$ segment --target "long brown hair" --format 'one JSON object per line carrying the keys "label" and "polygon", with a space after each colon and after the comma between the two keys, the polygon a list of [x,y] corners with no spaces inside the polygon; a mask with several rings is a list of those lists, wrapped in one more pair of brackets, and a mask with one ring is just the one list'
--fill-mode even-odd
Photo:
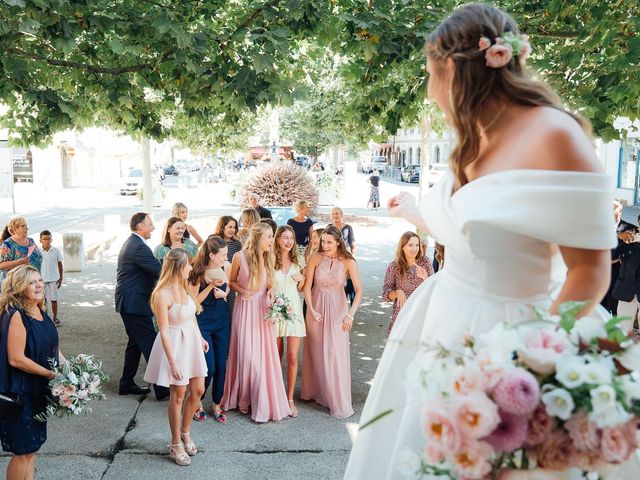
{"label": "long brown hair", "polygon": [[[347,250],[342,233],[338,228],[333,225],[328,225],[325,229],[322,235],[329,235],[333,237],[336,242],[338,246],[337,251],[338,253],[338,257],[346,258],[350,259],[355,260],[351,253]],[[320,249],[322,252],[322,244],[320,238]]]}
{"label": "long brown hair", "polygon": [[[162,244],[167,247],[171,248],[172,247],[169,230],[173,225],[179,222],[185,223],[184,221],[177,217],[170,217],[167,221],[163,229],[163,239]],[[184,237],[182,240],[184,241]],[[186,223],[185,226],[186,229]]]}
{"label": "long brown hair", "polygon": [[443,69],[446,60],[450,58],[454,61],[454,73],[450,93],[451,119],[458,140],[451,154],[449,162],[459,187],[469,182],[465,169],[478,159],[481,134],[478,127],[478,119],[489,99],[495,98],[521,106],[544,106],[554,108],[570,115],[590,134],[590,127],[587,121],[568,111],[562,105],[560,99],[546,83],[535,80],[515,55],[507,65],[501,68],[491,68],[486,65],[485,51],[479,50],[479,40],[483,36],[495,43],[496,38],[507,32],[518,35],[518,26],[514,19],[503,11],[488,4],[476,3],[459,7],[448,17],[427,37],[426,52],[428,59],[435,62],[435,69]]}
{"label": "long brown hair", "polygon": [[247,240],[243,248],[249,267],[250,274],[249,289],[255,292],[260,287],[263,266],[265,268],[267,277],[267,288],[273,285],[274,267],[273,255],[271,251],[261,252],[261,247],[260,245],[263,234],[270,232],[272,233],[272,228],[267,224],[259,222],[249,228]]}
{"label": "long brown hair", "polygon": [[154,302],[160,290],[169,284],[177,280],[179,284],[184,290],[193,300],[196,306],[196,313],[200,313],[203,309],[195,297],[191,293],[187,280],[181,280],[181,271],[189,262],[189,256],[183,248],[173,248],[168,253],[163,262],[159,280],[150,297],[150,302],[152,311],[157,314],[154,307]]}
{"label": "long brown hair", "polygon": [[203,281],[204,273],[210,260],[210,254],[216,254],[223,248],[228,247],[222,237],[215,235],[210,235],[200,246],[193,262],[193,268],[189,274],[189,283],[193,285],[200,285]]}
{"label": "long brown hair", "polygon": [[216,226],[215,230],[214,235],[218,236],[224,240],[224,230],[229,222],[234,222],[235,224],[236,231],[230,240],[237,240],[238,226],[238,221],[232,216],[226,215],[221,217],[220,218]]}
{"label": "long brown hair", "polygon": [[282,235],[286,232],[290,232],[293,236],[293,246],[288,253],[289,260],[293,263],[301,267],[300,260],[298,256],[297,249],[297,245],[296,240],[295,233],[292,227],[288,225],[284,225],[279,227],[278,227],[275,233],[274,243],[275,263],[274,267],[276,271],[282,268],[282,255],[283,253],[279,245],[279,240]]}
{"label": "long brown hair", "polygon": [[399,277],[402,279],[409,269],[409,265],[405,255],[403,249],[412,238],[417,238],[419,245],[419,251],[416,257],[416,262],[420,260],[424,257],[424,251],[422,243],[419,236],[415,232],[409,231],[405,231],[401,236],[396,249],[395,261],[398,266]]}

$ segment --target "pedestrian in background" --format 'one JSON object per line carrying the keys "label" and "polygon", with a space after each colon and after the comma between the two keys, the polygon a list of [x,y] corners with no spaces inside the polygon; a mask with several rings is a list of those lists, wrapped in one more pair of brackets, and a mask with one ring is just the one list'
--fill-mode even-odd
{"label": "pedestrian in background", "polygon": [[257,193],[251,193],[249,196],[249,204],[251,208],[255,209],[259,216],[259,218],[267,218],[272,219],[272,215],[270,210],[260,205],[260,199]]}
{"label": "pedestrian in background", "polygon": [[[211,414],[218,423],[226,423],[226,413],[221,409],[221,404],[226,374],[226,368],[230,335],[230,324],[226,300],[230,291],[226,274],[224,268],[227,263],[228,248],[224,240],[218,236],[210,235],[200,248],[194,262],[193,269],[189,275],[189,281],[191,293],[202,306],[202,310],[197,316],[197,321],[202,335],[209,345],[209,349],[205,354],[208,372],[205,380],[202,401],[208,388],[212,383],[212,405]],[[206,420],[206,414],[202,402],[194,414],[194,419],[201,422]]]}
{"label": "pedestrian in background", "polygon": [[[344,223],[344,215],[342,209],[338,207],[334,207],[331,213],[333,225],[342,233],[345,246],[348,252],[355,258],[356,247],[354,234],[351,225]],[[353,304],[355,296],[355,291],[351,278],[347,277],[344,289],[346,295],[351,305]]]}
{"label": "pedestrian in background", "polygon": [[618,252],[620,261],[619,273],[611,294],[611,300],[618,301],[617,310],[618,317],[630,317],[632,320],[623,322],[624,327],[626,331],[630,331],[638,319],[639,310],[640,288],[640,240],[638,227],[624,225],[622,231],[618,233],[618,238],[623,242],[619,244]]}
{"label": "pedestrian in background", "polygon": [[240,229],[238,233],[238,237],[243,246],[244,245],[248,237],[250,230],[252,226],[260,221],[260,217],[257,211],[253,208],[246,208],[241,212],[240,221]]}
{"label": "pedestrian in background", "polygon": [[250,229],[248,238],[242,251],[233,257],[229,279],[231,288],[238,293],[234,308],[226,379],[222,405],[225,410],[238,408],[241,413],[246,414],[251,410],[251,417],[256,422],[266,422],[270,420],[280,420],[290,414],[277,348],[275,323],[266,317],[269,308],[273,303],[273,236],[271,227],[263,223],[256,223]]}
{"label": "pedestrian in background", "polygon": [[[238,230],[238,222],[233,216],[222,216],[218,221],[214,234],[220,237],[225,241],[227,248],[227,255],[228,265],[224,268],[230,272],[230,266],[234,255],[242,249],[242,244],[237,236]],[[227,296],[226,303],[227,305],[229,321],[232,321],[233,308],[236,297],[236,291],[230,290]]]}
{"label": "pedestrian in background", "polygon": [[299,254],[304,257],[312,235],[314,222],[308,217],[309,211],[309,203],[305,200],[298,200],[293,205],[293,207],[296,212],[296,216],[287,221],[287,225],[291,226],[295,234],[295,239]]}
{"label": "pedestrian in background", "polygon": [[39,272],[41,268],[42,257],[34,240],[27,236],[28,232],[28,225],[25,217],[14,217],[8,223],[6,227],[7,231],[10,235],[0,246],[0,281],[5,278],[8,271],[19,265],[32,264]]}
{"label": "pedestrian in background", "polygon": [[61,252],[56,248],[51,245],[52,241],[52,233],[48,230],[43,230],[40,234],[40,242],[41,244],[40,253],[42,257],[41,274],[44,282],[44,293],[45,307],[47,302],[51,302],[51,309],[53,316],[53,321],[56,327],[61,327],[61,322],[58,317],[58,312],[59,290],[62,284],[64,270],[63,267],[63,258]]}
{"label": "pedestrian in background", "polygon": [[191,260],[196,256],[198,249],[196,245],[188,238],[184,238],[184,234],[187,230],[186,225],[183,220],[177,217],[171,217],[164,225],[162,237],[162,243],[157,246],[154,250],[154,255],[161,263],[172,248],[182,248],[189,256]]}
{"label": "pedestrian in background", "polygon": [[207,375],[207,366],[204,352],[208,351],[209,345],[201,335],[196,318],[201,309],[188,287],[188,276],[192,269],[189,256],[183,249],[175,248],[166,256],[158,282],[151,295],[151,306],[157,321],[159,333],[154,342],[144,377],[147,382],[170,388],[168,415],[171,434],[170,457],[177,464],[182,466],[191,464],[190,456],[195,455],[198,451],[190,433],[193,417],[204,391],[204,379]]}
{"label": "pedestrian in background", "polygon": [[367,182],[371,184],[368,204],[368,208],[372,208],[375,212],[380,206],[379,183],[380,179],[378,170],[374,169],[372,173],[368,178]]}
{"label": "pedestrian in background", "polygon": [[44,284],[41,276],[36,268],[30,265],[20,265],[11,270],[4,281],[0,301],[0,393],[14,397],[18,396],[22,401],[22,407],[13,407],[10,412],[7,406],[2,406],[3,410],[0,414],[0,438],[3,450],[12,454],[6,473],[6,479],[11,480],[33,479],[35,475],[35,455],[47,439],[47,421],[37,421],[34,417],[45,412],[50,392],[47,383],[56,376],[50,368],[49,359],[64,360],[59,351],[59,340],[56,328],[44,309]]}
{"label": "pedestrian in background", "polygon": [[193,236],[193,243],[197,246],[201,244],[203,240],[195,228],[191,225],[187,223],[188,215],[188,209],[186,205],[180,202],[176,202],[172,207],[171,216],[180,218],[184,222],[185,226],[185,231],[183,235],[183,239],[191,239]]}
{"label": "pedestrian in background", "polygon": [[[325,229],[321,239],[322,250],[310,258],[307,266],[304,290],[304,295],[307,306],[306,323],[306,334],[303,353],[301,399],[313,401],[328,408],[332,416],[342,419],[347,418],[354,414],[351,399],[351,374],[349,336],[355,315],[363,297],[362,289],[356,261],[346,248],[341,232],[332,225]],[[348,274],[353,281],[355,296],[353,304],[348,308],[343,286]]]}
{"label": "pedestrian in background", "polygon": [[[119,395],[146,395],[151,390],[137,386],[133,379],[137,372],[141,355],[148,361],[157,334],[153,324],[152,313],[150,306],[150,297],[161,271],[161,265],[146,243],[155,228],[152,219],[147,213],[139,212],[131,217],[130,223],[131,235],[124,243],[118,256],[115,296],[115,306],[122,319],[128,338],[124,360],[123,371],[119,384]],[[169,391],[166,387],[154,385],[155,395],[158,401],[169,397]]]}
{"label": "pedestrian in background", "polygon": [[401,236],[396,249],[395,260],[389,264],[386,272],[383,287],[383,299],[393,302],[393,307],[391,321],[388,328],[388,334],[393,327],[400,311],[411,294],[426,278],[434,273],[432,265],[425,254],[418,234],[408,231]]}

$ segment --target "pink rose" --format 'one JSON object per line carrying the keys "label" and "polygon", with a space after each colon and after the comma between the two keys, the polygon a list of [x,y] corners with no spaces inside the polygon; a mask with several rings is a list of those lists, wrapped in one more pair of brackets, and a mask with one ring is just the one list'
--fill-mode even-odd
{"label": "pink rose", "polygon": [[489,38],[482,36],[480,38],[478,46],[480,51],[488,49],[491,45],[491,42]]}
{"label": "pink rose", "polygon": [[541,444],[547,440],[555,426],[555,421],[547,414],[545,406],[543,404],[539,404],[530,417],[528,423],[527,434],[524,446],[531,447]]}
{"label": "pink rose", "polygon": [[484,359],[480,359],[479,362],[484,380],[487,392],[492,392],[493,390],[503,377],[505,371],[503,367],[494,365],[489,357]]}
{"label": "pink rose", "polygon": [[504,375],[493,391],[493,399],[502,410],[515,415],[527,415],[535,409],[540,400],[540,393],[538,381],[531,373],[524,369],[520,368],[515,368]]}
{"label": "pink rose", "polygon": [[64,387],[60,384],[56,384],[52,389],[52,395],[58,397],[64,393]]}
{"label": "pink rose", "polygon": [[423,453],[424,458],[428,464],[433,465],[437,465],[445,459],[445,453],[441,447],[436,444],[428,443],[425,447]]}
{"label": "pink rose", "polygon": [[288,314],[292,314],[293,312],[293,308],[292,306],[288,306],[286,310]]}
{"label": "pink rose", "polygon": [[59,404],[64,407],[70,407],[72,404],[72,400],[70,397],[63,395],[59,397]]}
{"label": "pink rose", "polygon": [[64,387],[64,394],[68,396],[73,395],[76,391],[76,387],[73,385],[68,385]]}
{"label": "pink rose", "polygon": [[436,445],[444,451],[453,451],[459,448],[461,441],[461,435],[459,430],[454,422],[442,408],[438,407],[434,409],[426,409],[423,414],[422,419],[422,427],[427,441],[427,445],[431,444]]}
{"label": "pink rose", "polygon": [[474,363],[472,363],[465,366],[461,372],[454,381],[453,385],[454,391],[460,394],[465,395],[475,391],[483,391],[486,387],[485,378],[479,366]]}
{"label": "pink rose", "polygon": [[528,35],[524,34],[521,37],[523,44],[518,54],[518,59],[520,63],[524,65],[528,57],[532,51],[532,48],[529,39]]}
{"label": "pink rose", "polygon": [[485,54],[486,60],[486,65],[492,68],[499,68],[503,67],[509,63],[512,58],[513,54],[513,50],[510,44],[502,44],[496,43],[487,49]]}
{"label": "pink rose", "polygon": [[518,355],[521,360],[536,373],[549,374],[554,371],[556,361],[564,354],[571,351],[574,348],[567,338],[563,337],[561,333],[550,329],[535,329],[526,333],[521,341],[523,346],[518,349]]}
{"label": "pink rose", "polygon": [[488,436],[482,439],[492,446],[496,452],[510,452],[522,447],[526,438],[528,421],[526,416],[516,415],[500,410],[501,421],[497,428]]}
{"label": "pink rose", "polygon": [[484,442],[467,439],[463,443],[458,451],[452,453],[447,457],[452,466],[451,471],[461,478],[472,480],[477,479],[482,479],[491,472],[492,466],[490,459],[494,453],[490,445]]}
{"label": "pink rose", "polygon": [[577,451],[575,455],[575,465],[579,468],[584,471],[591,472],[600,470],[604,467],[605,463],[601,453],[599,450],[593,450],[589,451]]}
{"label": "pink rose", "polygon": [[598,450],[600,445],[600,434],[597,426],[589,419],[587,414],[582,409],[579,412],[573,415],[570,419],[565,422],[564,427],[573,441],[577,450],[582,451],[591,451]]}
{"label": "pink rose", "polygon": [[284,303],[284,302],[283,298],[279,297],[276,299],[276,303],[278,306],[282,306]]}
{"label": "pink rose", "polygon": [[603,429],[602,434],[601,448],[604,459],[609,462],[616,463],[620,463],[626,461],[634,450],[634,446],[630,441],[627,424],[622,424],[614,427],[610,427]]}
{"label": "pink rose", "polygon": [[575,453],[572,440],[564,429],[556,429],[549,437],[546,442],[539,446],[537,460],[538,466],[544,469],[555,470],[566,470],[572,465]]}
{"label": "pink rose", "polygon": [[452,403],[452,409],[455,422],[462,434],[474,439],[483,438],[493,432],[500,422],[500,418],[496,404],[489,399],[485,393],[475,391],[467,395],[460,395],[455,397]]}
{"label": "pink rose", "polygon": [[77,397],[79,400],[83,400],[87,398],[88,394],[87,390],[82,390],[82,389],[78,391]]}

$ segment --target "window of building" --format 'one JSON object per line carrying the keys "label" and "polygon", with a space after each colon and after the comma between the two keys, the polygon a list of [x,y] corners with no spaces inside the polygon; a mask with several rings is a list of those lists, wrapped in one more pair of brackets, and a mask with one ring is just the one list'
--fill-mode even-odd
{"label": "window of building", "polygon": [[440,148],[438,145],[435,149],[434,154],[434,163],[440,163],[441,159],[441,155]]}
{"label": "window of building", "polygon": [[640,151],[640,139],[633,138],[624,140],[621,145],[619,166],[618,183],[618,188],[635,190],[636,176],[638,172],[638,155]]}
{"label": "window of building", "polygon": [[421,160],[421,151],[420,147],[417,147],[416,154],[416,163],[419,164],[420,164]]}
{"label": "window of building", "polygon": [[409,162],[408,162],[410,166],[413,162],[412,163],[413,157],[413,153],[412,148],[409,148],[408,152],[409,152],[408,156]]}

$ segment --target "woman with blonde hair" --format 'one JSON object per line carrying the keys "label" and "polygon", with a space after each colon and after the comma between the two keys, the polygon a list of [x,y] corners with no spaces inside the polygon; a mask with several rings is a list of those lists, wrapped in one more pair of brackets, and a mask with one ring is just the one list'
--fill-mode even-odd
{"label": "woman with blonde hair", "polygon": [[309,259],[313,254],[318,253],[321,249],[321,237],[324,232],[325,228],[316,228],[312,233],[310,237],[310,241],[307,249],[305,253],[305,264],[307,264]]}
{"label": "woman with blonde hair", "polygon": [[247,239],[250,230],[252,226],[260,221],[260,217],[258,213],[255,209],[251,208],[246,208],[241,212],[240,221],[240,229],[238,232],[238,238],[243,245],[244,245]]}
{"label": "woman with blonde hair", "polygon": [[210,346],[201,335],[195,315],[203,310],[190,290],[187,279],[192,268],[188,254],[182,249],[174,247],[167,255],[163,263],[159,280],[151,295],[151,306],[157,322],[159,331],[152,348],[144,378],[147,382],[170,388],[168,415],[171,434],[170,457],[177,464],[182,466],[191,464],[190,456],[196,455],[198,450],[191,438],[190,431],[193,415],[200,403],[200,399],[204,392],[204,380],[208,373],[205,355]]}
{"label": "woman with blonde hair", "polygon": [[286,350],[287,372],[286,388],[289,404],[294,418],[299,414],[293,399],[298,369],[298,361],[301,338],[306,336],[303,308],[300,293],[304,286],[305,278],[302,272],[304,265],[304,259],[297,251],[294,229],[288,225],[278,227],[276,232],[274,245],[275,261],[275,283],[274,292],[276,296],[281,295],[285,296],[290,302],[292,309],[291,319],[287,321],[280,321],[277,325],[277,339],[278,349],[281,360],[285,351],[285,337],[286,339]]}
{"label": "woman with blonde hair", "polygon": [[284,386],[276,341],[276,326],[266,315],[274,300],[272,289],[274,285],[273,234],[271,227],[259,222],[251,227],[243,250],[233,258],[229,280],[230,287],[238,293],[234,309],[226,379],[222,404],[224,410],[237,408],[246,415],[251,408],[251,417],[256,422],[266,422],[270,420],[279,420],[291,414]]}
{"label": "woman with blonde hair", "polygon": [[291,226],[295,233],[295,238],[298,250],[301,256],[305,256],[313,231],[314,222],[308,217],[309,213],[309,203],[305,200],[298,200],[292,205],[296,212],[296,216],[287,221],[287,225]]}
{"label": "woman with blonde hair", "polygon": [[0,412],[0,438],[3,450],[13,454],[8,464],[6,474],[6,479],[34,479],[35,455],[47,439],[47,422],[37,420],[33,417],[44,413],[48,402],[47,397],[50,393],[48,382],[56,376],[50,368],[49,359],[64,359],[59,352],[59,341],[56,327],[44,310],[44,284],[38,270],[30,265],[19,265],[10,271],[3,283],[0,301],[0,392],[23,404],[1,405],[4,412]]}
{"label": "woman with blonde hair", "polygon": [[190,239],[183,237],[187,230],[186,225],[183,220],[177,217],[171,217],[164,225],[162,237],[162,243],[156,246],[154,250],[154,255],[161,263],[172,248],[181,248],[188,254],[191,261],[197,255],[198,248]]}
{"label": "woman with blonde hair", "polygon": [[197,247],[202,243],[203,239],[198,233],[196,229],[191,225],[186,223],[188,216],[188,208],[184,203],[178,202],[172,206],[171,216],[180,218],[184,222],[185,226],[185,231],[183,235],[184,239],[189,239],[193,236],[193,242]]}
{"label": "woman with blonde hair", "polygon": [[389,264],[385,275],[383,287],[383,299],[393,302],[392,318],[388,328],[388,334],[393,327],[398,314],[413,291],[428,277],[434,273],[432,264],[425,254],[418,233],[407,231],[401,236],[396,249],[395,260]]}
{"label": "woman with blonde hair", "polygon": [[7,223],[6,228],[10,236],[4,240],[0,246],[0,281],[5,278],[8,271],[17,266],[29,264],[35,267],[39,272],[42,264],[42,257],[41,253],[33,239],[27,236],[29,228],[25,217],[14,217]]}
{"label": "woman with blonde hair", "polygon": [[[346,479],[374,478],[383,479],[399,478],[397,466],[404,451],[423,452],[424,446],[419,393],[406,389],[408,366],[418,360],[429,379],[428,355],[423,354],[431,348],[462,349],[466,335],[479,336],[502,322],[515,324],[535,318],[533,307],[557,314],[558,306],[567,301],[590,300],[578,315],[602,315],[594,309],[608,288],[610,269],[610,249],[617,246],[611,208],[613,197],[611,181],[603,172],[593,147],[586,122],[565,109],[549,87],[532,76],[525,64],[531,48],[527,36],[521,34],[515,21],[503,11],[487,3],[473,3],[458,8],[426,38],[428,96],[439,106],[450,126],[455,130],[457,142],[448,160],[451,169],[417,206],[414,197],[403,192],[387,202],[391,215],[405,218],[446,248],[446,267],[416,290],[400,312],[382,356],[360,420],[364,425],[384,413],[383,417],[358,431],[345,475]],[[568,472],[540,470],[524,478],[560,478]],[[496,472],[501,479],[518,477],[514,472]],[[635,478],[637,469],[618,478]]]}

